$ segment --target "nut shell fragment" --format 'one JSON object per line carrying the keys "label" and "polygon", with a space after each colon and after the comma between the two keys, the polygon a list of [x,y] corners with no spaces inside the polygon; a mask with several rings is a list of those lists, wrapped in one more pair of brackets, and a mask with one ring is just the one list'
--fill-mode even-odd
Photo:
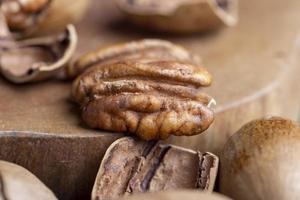
{"label": "nut shell fragment", "polygon": [[55,200],[57,199],[53,193],[35,176],[30,172],[24,168],[15,164],[4,161],[0,161],[0,199],[6,200],[7,199],[12,200],[16,200],[20,199],[25,200],[39,200],[43,199],[48,200]]}
{"label": "nut shell fragment", "polygon": [[114,142],[107,151],[102,162],[93,188],[92,199],[111,200],[116,199],[124,195],[129,195],[144,192],[152,192],[164,190],[191,189],[199,189],[199,191],[207,191],[211,192],[213,190],[218,166],[218,158],[214,155],[210,153],[205,153],[197,152],[179,147],[160,143],[155,141],[145,142],[131,138],[125,137]]}
{"label": "nut shell fragment", "polygon": [[271,117],[250,122],[241,128],[228,142],[225,147],[221,157],[220,192],[235,199],[249,200],[254,199],[260,200],[267,199],[300,199],[300,175],[299,171],[300,165],[299,155],[300,151],[300,128],[296,123],[288,119],[277,117]]}
{"label": "nut shell fragment", "polygon": [[1,71],[3,76],[9,80],[15,83],[21,83],[38,81],[46,79],[54,76],[68,63],[72,56],[76,48],[77,42],[77,34],[75,29],[73,25],[69,25],[64,33],[60,34],[57,36],[51,36],[47,37],[30,39],[16,42],[16,45],[10,47],[6,49],[1,53],[0,58],[0,65]]}
{"label": "nut shell fragment", "polygon": [[212,30],[224,26],[234,26],[237,22],[237,0],[166,0],[162,1],[152,0],[116,0],[119,9],[125,13],[129,20],[138,25],[150,30],[166,32],[185,33]]}

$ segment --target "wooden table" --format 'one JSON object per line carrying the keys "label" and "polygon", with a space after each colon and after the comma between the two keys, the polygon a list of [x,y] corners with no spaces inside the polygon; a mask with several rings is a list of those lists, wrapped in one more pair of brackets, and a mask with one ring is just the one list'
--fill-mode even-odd
{"label": "wooden table", "polygon": [[[300,0],[251,0],[240,0],[240,22],[237,27],[204,34],[196,34],[184,36],[176,35],[162,35],[144,32],[124,22],[120,14],[110,0],[95,0],[85,18],[77,25],[80,38],[77,56],[83,53],[106,45],[143,38],[160,38],[167,39],[182,45],[203,57],[205,65],[214,76],[213,86],[204,90],[214,97],[217,101],[215,122],[210,129],[201,135],[192,137],[171,137],[170,142],[195,149],[220,153],[227,138],[231,135],[245,123],[255,118],[267,115],[281,115],[296,119],[299,112],[299,87],[297,81],[300,69],[299,62],[300,54],[297,34],[300,29]],[[13,85],[0,78],[0,145],[0,159],[7,160],[20,164],[34,173],[47,185],[53,190],[60,199],[87,199],[90,194],[92,185],[102,158],[108,146],[123,134],[110,133],[88,129],[81,123],[79,108],[69,101],[70,82],[50,81],[37,84],[20,85]]]}

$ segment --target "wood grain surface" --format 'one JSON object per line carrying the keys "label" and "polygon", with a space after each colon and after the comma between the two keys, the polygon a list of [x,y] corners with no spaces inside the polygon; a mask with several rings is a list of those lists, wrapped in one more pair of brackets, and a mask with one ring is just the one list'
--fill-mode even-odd
{"label": "wood grain surface", "polygon": [[[297,80],[300,72],[298,31],[300,31],[300,0],[252,0],[240,0],[240,22],[238,26],[233,28],[207,33],[188,35],[168,35],[145,32],[125,22],[111,0],[95,0],[86,16],[77,26],[79,33],[79,46],[75,58],[84,53],[107,45],[144,38],[161,38],[170,40],[181,45],[202,56],[205,65],[214,76],[213,86],[204,90],[217,100],[215,121],[210,129],[201,135],[192,137],[170,137],[169,142],[196,149],[218,153],[223,147],[227,139],[231,135],[245,123],[252,119],[266,115],[280,115],[296,119],[299,112],[299,84]],[[71,83],[53,80],[36,84],[12,85],[0,77],[0,144],[0,159],[7,160],[20,164],[34,173],[47,185],[51,188],[60,199],[85,199],[89,197],[98,166],[107,148],[113,141],[122,136],[121,134],[88,129],[81,123],[79,108],[69,100]]]}

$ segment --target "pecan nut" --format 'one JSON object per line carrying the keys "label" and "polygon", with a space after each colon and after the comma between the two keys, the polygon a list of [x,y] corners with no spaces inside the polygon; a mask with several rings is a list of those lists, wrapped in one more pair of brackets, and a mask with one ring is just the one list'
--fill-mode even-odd
{"label": "pecan nut", "polygon": [[14,37],[20,38],[26,37],[33,34],[47,34],[55,32],[59,32],[63,30],[69,23],[72,23],[82,16],[88,5],[90,1],[88,0],[75,0],[77,1],[69,0],[3,0],[0,8],[3,12],[6,18],[10,30],[14,33]]}
{"label": "pecan nut", "polygon": [[1,9],[5,15],[9,28],[13,31],[21,31],[21,32],[26,30],[31,29],[39,22],[44,15],[48,8],[50,3],[51,3],[51,0],[27,0],[23,1],[19,0],[4,0],[1,6]]}
{"label": "pecan nut", "polygon": [[87,125],[93,128],[98,128],[112,131],[133,133],[146,140],[157,139],[164,139],[172,135],[194,135],[202,132],[207,129],[213,120],[213,112],[208,105],[214,100],[199,90],[199,87],[207,86],[211,85],[212,77],[205,69],[194,64],[171,60],[158,61],[140,57],[140,59],[134,59],[103,64],[101,59],[99,64],[94,60],[92,66],[74,81],[72,91],[72,95],[76,102],[82,106],[83,113],[82,116]]}
{"label": "pecan nut", "polygon": [[116,141],[110,146],[105,154],[100,166],[92,192],[92,199],[111,200],[117,199],[124,195],[128,195],[146,192],[151,192],[167,190],[186,189],[196,189],[199,191],[211,192],[213,190],[218,168],[218,157],[208,152],[202,153],[183,148],[154,141],[147,142],[125,137]]}
{"label": "pecan nut", "polygon": [[201,60],[197,55],[192,54],[183,48],[170,42],[162,40],[156,39],[146,39],[137,41],[106,47],[108,48],[101,48],[95,51],[89,53],[81,57],[74,65],[70,65],[66,70],[65,75],[66,77],[73,78],[77,76],[91,66],[96,65],[114,63],[119,61],[136,59],[151,60],[157,60],[161,61],[166,60],[170,61],[171,60],[180,61],[189,63],[200,64]]}
{"label": "pecan nut", "polygon": [[205,31],[218,28],[224,26],[234,26],[237,22],[237,0],[166,0],[162,1],[152,0],[116,0],[117,4],[120,10],[127,16],[129,20],[135,24],[150,30],[166,32],[184,33],[201,31]]}

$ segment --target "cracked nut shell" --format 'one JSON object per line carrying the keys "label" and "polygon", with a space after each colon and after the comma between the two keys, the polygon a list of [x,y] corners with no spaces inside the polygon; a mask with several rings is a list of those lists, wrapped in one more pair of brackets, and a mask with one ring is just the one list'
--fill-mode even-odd
{"label": "cracked nut shell", "polygon": [[2,5],[0,5],[1,9],[4,13],[9,27],[16,37],[25,37],[32,34],[49,34],[49,33],[62,31],[68,24],[73,23],[82,17],[86,10],[89,4],[90,0],[75,0],[77,1],[69,0],[3,0]]}
{"label": "cracked nut shell", "polygon": [[200,191],[207,191],[211,192],[213,189],[218,167],[218,157],[210,153],[205,153],[197,152],[179,147],[162,143],[157,141],[153,141],[147,142],[128,137],[124,137],[114,142],[108,149],[101,163],[92,192],[92,200],[111,200],[116,199],[124,195],[129,195],[138,193],[151,192],[166,190],[191,189],[197,189]]}
{"label": "cracked nut shell", "polygon": [[201,59],[197,56],[192,54],[180,46],[176,45],[164,40],[154,39],[142,39],[144,40],[130,42],[98,49],[98,50],[90,52],[83,56],[73,65],[69,65],[66,71],[65,76],[70,78],[74,78],[82,73],[91,66],[95,65],[115,63],[120,61],[129,60],[137,60],[141,59],[146,60],[156,60],[161,61],[165,60],[172,61],[179,61],[196,64],[201,64]]}
{"label": "cracked nut shell", "polygon": [[16,200],[20,199],[25,200],[55,200],[57,199],[53,193],[35,176],[30,172],[24,168],[15,164],[4,161],[0,161],[0,199],[7,200]]}
{"label": "cracked nut shell", "polygon": [[166,0],[162,1],[152,0],[115,0],[120,10],[127,16],[129,20],[135,24],[150,30],[165,32],[182,33],[186,33],[204,31],[215,29],[224,26],[234,26],[237,22],[237,0]]}
{"label": "cracked nut shell", "polygon": [[268,199],[300,199],[300,186],[299,188],[300,177],[299,173],[300,163],[299,157],[300,151],[300,128],[296,123],[288,119],[277,117],[271,117],[250,122],[244,126],[232,137],[231,137],[226,145],[221,157],[220,192],[237,200],[249,200],[255,199],[259,200]]}
{"label": "cracked nut shell", "polygon": [[164,139],[172,135],[193,135],[201,133],[209,127],[213,120],[213,112],[209,106],[213,99],[197,89],[202,86],[210,86],[212,77],[204,68],[191,64],[174,61],[150,61],[146,59],[122,61],[114,63],[105,64],[101,64],[94,63],[92,67],[76,79],[73,84],[72,93],[73,98],[82,106],[83,114],[83,119],[88,126],[94,128],[98,128],[111,131],[133,133],[146,140],[157,139]]}
{"label": "cracked nut shell", "polygon": [[128,197],[124,197],[118,200],[121,200],[169,200],[181,200],[185,199],[190,200],[229,200],[231,199],[220,194],[214,193],[210,194],[210,193],[201,192],[188,190],[179,190],[181,191],[175,190],[177,191],[172,191],[156,192],[143,194],[133,195]]}
{"label": "cracked nut shell", "polygon": [[51,36],[39,38],[35,38],[21,41],[13,42],[5,48],[1,50],[0,61],[0,67],[2,75],[6,78],[12,82],[17,83],[21,83],[38,81],[46,79],[54,76],[68,63],[72,56],[76,48],[77,42],[77,34],[74,25],[69,25],[64,33],[60,34],[56,36]]}

